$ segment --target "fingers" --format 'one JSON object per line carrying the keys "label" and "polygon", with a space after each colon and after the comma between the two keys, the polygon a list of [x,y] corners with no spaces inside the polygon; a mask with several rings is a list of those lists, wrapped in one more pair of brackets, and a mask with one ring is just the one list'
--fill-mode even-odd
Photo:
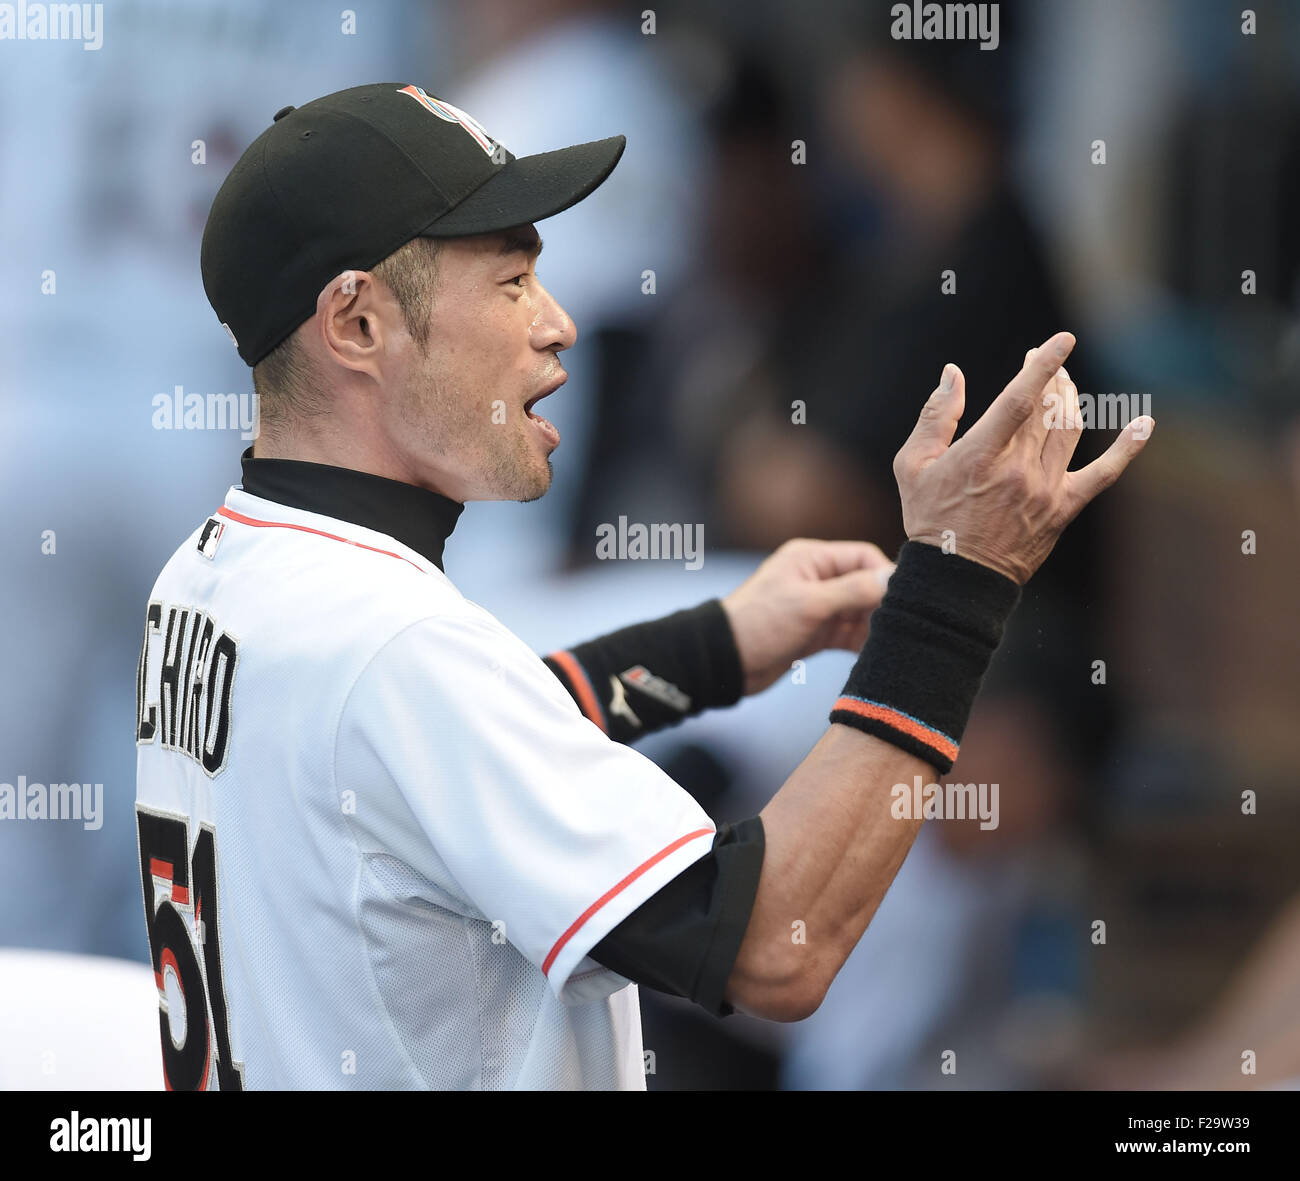
{"label": "fingers", "polygon": [[825,646],[828,649],[835,649],[859,653],[869,637],[871,613],[867,611],[853,613],[838,620],[834,630]]}
{"label": "fingers", "polygon": [[1056,334],[1026,356],[1025,364],[983,415],[967,432],[966,438],[991,451],[999,451],[1024,427],[1037,441],[1037,449],[1041,450],[1048,429],[1043,423],[1041,398],[1045,387],[1068,356],[1075,343],[1074,336],[1066,331]]}
{"label": "fingers", "polygon": [[920,466],[944,453],[951,444],[965,405],[965,377],[956,365],[948,364],[943,369],[939,385],[932,393],[920,412],[917,423],[895,460],[895,476],[901,463],[905,461]]}
{"label": "fingers", "polygon": [[820,578],[827,579],[859,570],[869,570],[884,566],[892,569],[892,563],[878,546],[872,543],[855,541],[824,541],[818,540],[805,543],[810,547],[809,554],[814,560],[816,572]]}
{"label": "fingers", "polygon": [[828,615],[873,610],[883,599],[888,580],[894,569],[894,563],[887,563],[883,567],[856,570],[818,584],[818,591],[822,600],[822,608]]}
{"label": "fingers", "polygon": [[1065,479],[1066,503],[1071,519],[1098,494],[1115,483],[1131,461],[1144,447],[1154,428],[1154,419],[1144,414],[1130,422],[1102,455],[1079,471],[1067,473]]}
{"label": "fingers", "polygon": [[1042,413],[1046,426],[1046,439],[1042,448],[1041,457],[1043,469],[1053,481],[1058,481],[1067,469],[1083,433],[1083,423],[1079,405],[1077,388],[1070,378],[1066,368],[1062,366],[1045,392]]}

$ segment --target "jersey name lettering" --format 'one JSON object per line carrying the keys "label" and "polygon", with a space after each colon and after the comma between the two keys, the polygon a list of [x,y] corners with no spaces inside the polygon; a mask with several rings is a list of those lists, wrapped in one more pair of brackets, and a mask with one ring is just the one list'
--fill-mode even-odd
{"label": "jersey name lettering", "polygon": [[[161,747],[182,752],[196,761],[210,777],[223,769],[230,740],[232,690],[237,663],[237,642],[199,609],[153,601],[149,602],[137,678],[137,744],[159,743]],[[155,659],[150,661],[150,639],[156,636]]]}

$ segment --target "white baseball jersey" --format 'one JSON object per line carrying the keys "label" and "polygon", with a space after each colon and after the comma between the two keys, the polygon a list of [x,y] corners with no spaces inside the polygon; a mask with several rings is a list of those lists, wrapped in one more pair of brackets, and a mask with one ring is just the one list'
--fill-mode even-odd
{"label": "white baseball jersey", "polygon": [[388,534],[249,494],[236,485],[219,511],[180,545],[150,595],[137,687],[138,813],[146,913],[159,996],[164,1071],[171,1088],[645,1088],[637,986],[590,959],[589,950],[642,903],[713,847],[714,825],[694,800],[648,759],[602,735],[533,651],[484,610],[463,597],[435,563]]}

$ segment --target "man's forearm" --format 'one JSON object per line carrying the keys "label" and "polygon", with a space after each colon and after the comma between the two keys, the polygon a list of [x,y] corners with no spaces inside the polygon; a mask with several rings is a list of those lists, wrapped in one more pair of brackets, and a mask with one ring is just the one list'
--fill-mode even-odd
{"label": "man's forearm", "polygon": [[751,918],[730,981],[726,997],[735,1008],[777,1020],[800,1020],[815,1009],[829,983],[864,932],[913,843],[921,821],[891,817],[892,786],[919,774],[930,777],[935,770],[921,759],[875,737],[841,725],[832,725],[761,813],[767,847]]}
{"label": "man's forearm", "polygon": [[1020,591],[1011,580],[979,564],[911,541],[904,548],[888,592],[872,623],[872,634],[831,713],[832,725],[761,814],[767,846],[750,919],[728,986],[727,999],[734,1007],[777,1019],[799,1020],[815,1009],[835,975],[864,932],[912,844],[921,821],[906,810],[905,818],[894,815],[895,786],[951,769],[978,687]]}

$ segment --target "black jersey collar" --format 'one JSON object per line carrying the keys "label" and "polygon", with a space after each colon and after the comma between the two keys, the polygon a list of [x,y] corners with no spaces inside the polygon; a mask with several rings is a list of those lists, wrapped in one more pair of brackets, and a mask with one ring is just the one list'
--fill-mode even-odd
{"label": "black jersey collar", "polygon": [[241,456],[244,492],[294,508],[343,520],[387,535],[414,550],[442,570],[444,545],[465,506],[461,503],[427,489],[356,470],[296,460],[254,458],[251,446]]}

